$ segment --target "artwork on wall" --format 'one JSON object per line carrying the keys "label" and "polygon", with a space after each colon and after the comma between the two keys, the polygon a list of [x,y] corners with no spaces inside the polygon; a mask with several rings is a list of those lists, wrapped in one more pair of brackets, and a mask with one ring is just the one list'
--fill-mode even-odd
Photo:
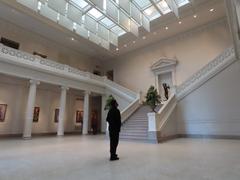
{"label": "artwork on wall", "polygon": [[59,109],[57,108],[55,109],[54,118],[54,122],[57,123],[59,122]]}
{"label": "artwork on wall", "polygon": [[4,122],[7,109],[7,104],[0,104],[0,122]]}
{"label": "artwork on wall", "polygon": [[40,107],[34,107],[33,120],[33,122],[38,122],[39,120]]}
{"label": "artwork on wall", "polygon": [[83,121],[83,111],[81,111],[77,110],[76,113],[76,123],[82,123]]}

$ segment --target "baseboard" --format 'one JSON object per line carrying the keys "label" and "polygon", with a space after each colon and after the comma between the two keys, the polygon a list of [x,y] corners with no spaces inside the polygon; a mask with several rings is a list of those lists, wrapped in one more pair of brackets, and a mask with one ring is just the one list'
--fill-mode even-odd
{"label": "baseboard", "polygon": [[177,135],[171,135],[163,137],[160,137],[158,141],[160,143],[161,143],[171,140],[179,138],[180,136],[176,134]]}
{"label": "baseboard", "polygon": [[178,137],[181,138],[192,138],[207,139],[231,139],[235,140],[233,139],[239,140],[240,138],[240,136],[234,135],[209,135],[193,134],[179,134]]}

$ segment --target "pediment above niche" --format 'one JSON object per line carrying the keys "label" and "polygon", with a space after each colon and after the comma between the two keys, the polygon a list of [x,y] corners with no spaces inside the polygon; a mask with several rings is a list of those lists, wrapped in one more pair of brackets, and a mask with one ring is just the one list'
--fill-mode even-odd
{"label": "pediment above niche", "polygon": [[157,72],[161,73],[163,71],[169,71],[173,70],[176,66],[177,64],[177,60],[175,59],[162,58],[156,62],[151,66],[151,70],[156,73]]}

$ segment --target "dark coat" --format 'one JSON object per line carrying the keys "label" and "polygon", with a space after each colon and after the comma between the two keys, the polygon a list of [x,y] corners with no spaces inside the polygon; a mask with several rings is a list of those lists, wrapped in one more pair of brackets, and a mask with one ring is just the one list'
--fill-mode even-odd
{"label": "dark coat", "polygon": [[112,132],[120,132],[121,124],[121,116],[120,112],[117,108],[113,107],[115,108],[111,108],[108,113],[106,121],[109,123],[109,131]]}

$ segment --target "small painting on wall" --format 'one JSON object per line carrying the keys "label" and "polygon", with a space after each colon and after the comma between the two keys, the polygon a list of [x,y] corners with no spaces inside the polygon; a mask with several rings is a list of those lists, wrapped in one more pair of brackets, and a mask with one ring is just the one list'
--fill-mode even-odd
{"label": "small painting on wall", "polygon": [[59,122],[59,109],[57,107],[55,110],[54,118],[54,122],[57,123]]}
{"label": "small painting on wall", "polygon": [[38,122],[39,120],[40,107],[35,107],[34,109],[33,118],[33,122]]}
{"label": "small painting on wall", "polygon": [[77,110],[76,113],[76,123],[82,123],[83,121],[83,111],[81,111]]}
{"label": "small painting on wall", "polygon": [[7,104],[0,104],[0,122],[4,122],[6,114],[7,108]]}

